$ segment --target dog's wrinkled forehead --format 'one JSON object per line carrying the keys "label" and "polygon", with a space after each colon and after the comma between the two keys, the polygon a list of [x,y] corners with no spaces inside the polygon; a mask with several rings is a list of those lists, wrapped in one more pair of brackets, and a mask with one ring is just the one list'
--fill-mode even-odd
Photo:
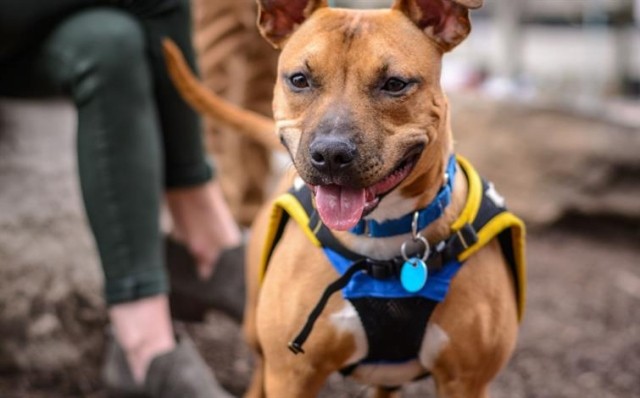
{"label": "dog's wrinkled forehead", "polygon": [[[427,69],[434,63],[439,64],[440,53],[435,43],[430,40],[414,24],[398,11],[392,10],[350,10],[325,8],[317,11],[293,34],[282,50],[280,65],[282,70],[299,67],[301,63],[307,66],[325,67],[335,69],[348,65],[354,68],[361,64],[376,68],[401,68],[397,73]],[[370,60],[377,60],[377,64]]]}

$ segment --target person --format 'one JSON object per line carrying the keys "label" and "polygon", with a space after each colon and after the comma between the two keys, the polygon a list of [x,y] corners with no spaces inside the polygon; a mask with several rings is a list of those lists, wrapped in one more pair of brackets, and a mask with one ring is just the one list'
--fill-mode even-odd
{"label": "person", "polygon": [[[69,95],[77,108],[77,161],[84,204],[105,276],[104,289],[114,340],[107,356],[104,375],[108,388],[121,396],[176,397],[230,397],[217,382],[186,337],[176,335],[171,323],[163,244],[158,215],[164,197],[174,223],[172,242],[182,242],[197,268],[201,287],[209,287],[212,276],[221,279],[214,267],[242,267],[236,257],[227,255],[241,245],[241,235],[224,200],[204,151],[198,117],[179,97],[166,72],[161,51],[161,39],[168,36],[177,43],[194,68],[194,58],[191,41],[189,4],[187,0],[0,0],[0,96],[38,97],[48,95]],[[189,277],[183,275],[183,292],[189,292]],[[237,311],[242,306],[226,303]]]}

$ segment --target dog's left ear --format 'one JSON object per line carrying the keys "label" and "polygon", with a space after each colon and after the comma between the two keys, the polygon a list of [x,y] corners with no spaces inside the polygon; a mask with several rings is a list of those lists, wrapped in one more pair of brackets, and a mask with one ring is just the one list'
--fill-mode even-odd
{"label": "dog's left ear", "polygon": [[396,0],[391,8],[401,11],[429,36],[435,40],[445,52],[450,51],[466,38],[471,29],[469,17],[469,9],[481,8],[483,0]]}
{"label": "dog's left ear", "polygon": [[272,44],[275,48],[280,49],[288,37],[317,9],[327,6],[327,0],[258,0],[259,11],[257,24],[263,37]]}

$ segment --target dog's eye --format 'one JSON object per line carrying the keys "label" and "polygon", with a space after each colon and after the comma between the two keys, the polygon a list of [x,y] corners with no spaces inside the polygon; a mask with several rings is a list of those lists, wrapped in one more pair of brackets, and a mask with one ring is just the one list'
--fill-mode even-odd
{"label": "dog's eye", "polygon": [[308,88],[309,86],[309,82],[307,78],[304,74],[300,73],[297,73],[293,75],[288,79],[293,87],[300,89]]}
{"label": "dog's eye", "polygon": [[401,80],[397,78],[389,78],[384,84],[382,87],[382,90],[393,94],[396,94],[401,92],[407,87],[408,83]]}

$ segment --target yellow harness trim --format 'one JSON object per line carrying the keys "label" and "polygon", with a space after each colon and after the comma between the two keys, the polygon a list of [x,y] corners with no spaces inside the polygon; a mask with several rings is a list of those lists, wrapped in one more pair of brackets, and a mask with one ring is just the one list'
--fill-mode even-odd
{"label": "yellow harness trim", "polygon": [[[464,261],[488,243],[499,234],[508,228],[511,228],[515,260],[518,291],[518,315],[519,321],[523,318],[526,300],[526,286],[525,229],[524,223],[512,213],[506,211],[494,217],[477,232],[478,240],[474,245],[470,246],[458,256],[458,261]],[[468,160],[460,155],[455,155],[459,165],[467,177],[468,185],[467,201],[458,218],[452,224],[451,228],[454,233],[461,229],[467,223],[471,224],[476,217],[480,207],[483,195],[481,178],[475,169]]]}
{"label": "yellow harness trim", "polygon": [[[523,222],[510,212],[505,211],[490,219],[477,233],[478,241],[464,250],[458,257],[459,261],[463,262],[487,244],[499,234],[507,229],[511,228],[512,244],[514,254],[517,288],[518,316],[519,322],[523,318],[526,300],[526,269],[525,246],[525,227]],[[295,196],[289,193],[285,193],[277,198],[273,203],[267,234],[263,247],[259,279],[262,284],[267,267],[267,263],[272,250],[278,229],[285,211],[295,220],[312,243],[317,247],[323,246],[316,236],[317,231],[312,230],[309,226],[309,216]],[[454,234],[467,223],[472,224],[478,213],[483,196],[482,181],[474,167],[462,156],[456,155],[458,164],[464,172],[468,181],[468,191],[466,203],[458,218],[451,224],[451,229]]]}
{"label": "yellow harness trim", "polygon": [[264,242],[261,258],[261,263],[259,275],[259,280],[262,284],[266,270],[268,261],[277,232],[285,210],[298,224],[309,239],[316,247],[321,247],[321,243],[317,238],[314,232],[308,227],[309,217],[307,213],[295,196],[289,193],[281,194],[273,203],[267,231],[267,235]]}
{"label": "yellow harness trim", "polygon": [[458,218],[452,223],[451,228],[453,232],[456,232],[462,228],[465,224],[470,223],[476,218],[481,202],[483,194],[482,191],[482,184],[480,176],[470,162],[460,155],[456,155],[457,163],[464,172],[468,181],[468,190],[466,203]]}
{"label": "yellow harness trim", "polygon": [[516,268],[516,278],[518,297],[517,296],[518,308],[518,318],[520,322],[524,315],[526,299],[526,270],[525,247],[525,227],[523,222],[510,212],[504,212],[499,214],[489,221],[481,230],[477,232],[478,240],[474,245],[468,248],[458,256],[459,261],[464,261],[480,249],[487,244],[499,234],[509,228],[511,229],[512,242],[512,246],[514,250],[514,257]]}

